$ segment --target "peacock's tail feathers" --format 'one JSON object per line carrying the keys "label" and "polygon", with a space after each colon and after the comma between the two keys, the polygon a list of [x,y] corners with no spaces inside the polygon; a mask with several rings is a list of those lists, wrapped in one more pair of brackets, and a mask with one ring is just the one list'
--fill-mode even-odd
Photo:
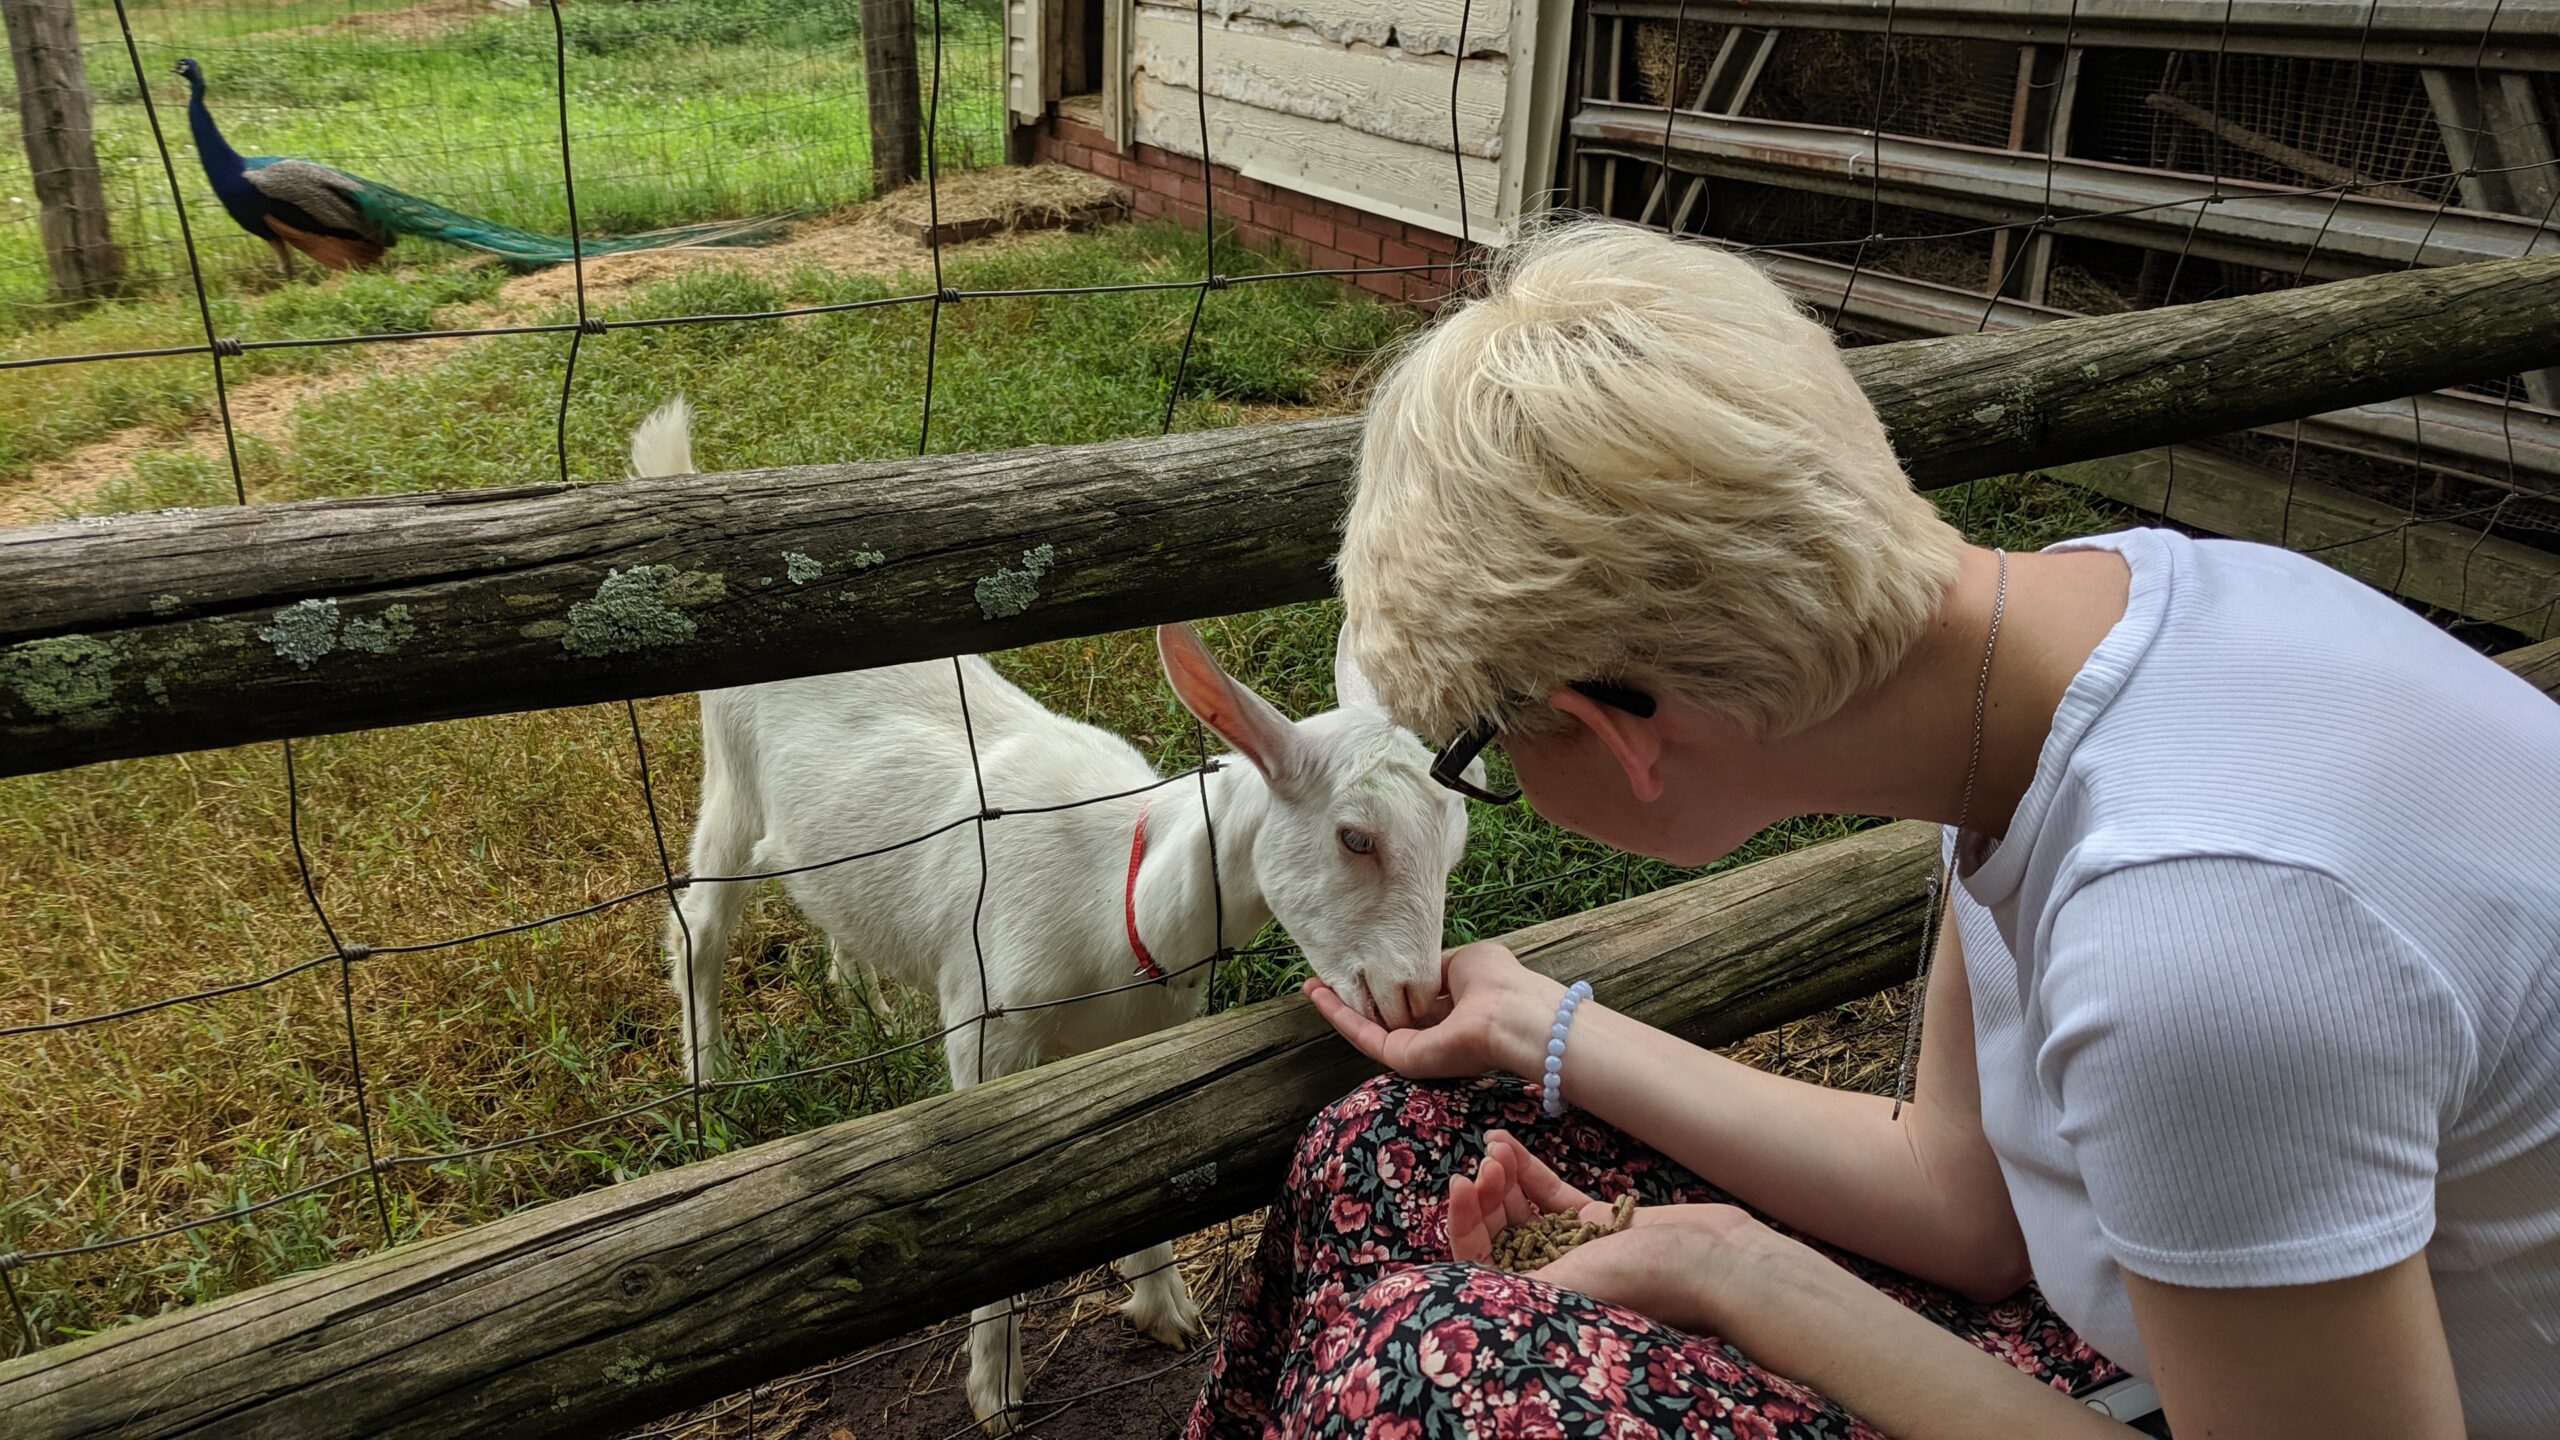
{"label": "peacock's tail feathers", "polygon": [[[530,268],[569,263],[577,257],[685,247],[735,246],[769,239],[785,216],[775,216],[684,225],[632,235],[586,238],[574,244],[569,237],[539,233],[464,214],[388,185],[339,170],[349,184],[346,191],[368,220],[395,234],[428,238],[495,255],[514,265]],[[276,163],[279,157],[260,156],[244,162],[253,171]]]}

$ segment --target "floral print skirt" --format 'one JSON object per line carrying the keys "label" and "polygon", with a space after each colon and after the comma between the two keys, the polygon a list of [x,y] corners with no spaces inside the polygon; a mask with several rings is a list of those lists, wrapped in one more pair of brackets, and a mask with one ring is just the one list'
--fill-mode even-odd
{"label": "floral print skirt", "polygon": [[[1877,1440],[1878,1433],[1820,1394],[1762,1369],[1719,1338],[1677,1332],[1634,1313],[1524,1276],[1448,1260],[1444,1210],[1448,1178],[1472,1169],[1488,1128],[1507,1128],[1570,1183],[1603,1200],[1633,1189],[1642,1204],[1734,1201],[1664,1157],[1578,1112],[1549,1121],[1521,1081],[1416,1082],[1389,1075],[1368,1083],[1318,1116],[1301,1143],[1184,1434],[1187,1439],[1356,1435],[1391,1440],[1449,1437],[1612,1437],[1668,1434],[1776,1440]],[[1816,1248],[1912,1310],[2052,1386],[2076,1394],[2122,1374],[2059,1321],[2033,1287],[1987,1306],[1817,1243]]]}

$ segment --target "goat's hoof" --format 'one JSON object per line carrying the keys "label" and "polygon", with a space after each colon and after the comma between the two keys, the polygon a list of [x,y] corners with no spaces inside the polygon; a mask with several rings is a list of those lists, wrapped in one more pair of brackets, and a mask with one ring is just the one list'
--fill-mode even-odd
{"label": "goat's hoof", "polygon": [[1008,1401],[995,1393],[995,1387],[981,1387],[973,1381],[968,1388],[971,1408],[985,1434],[996,1437],[1010,1436],[1014,1433],[1020,1404],[1020,1396]]}
{"label": "goat's hoof", "polygon": [[1150,1296],[1143,1290],[1135,1294],[1119,1308],[1134,1327],[1149,1338],[1178,1351],[1188,1351],[1195,1342],[1206,1338],[1206,1328],[1197,1302],[1183,1289],[1166,1297]]}

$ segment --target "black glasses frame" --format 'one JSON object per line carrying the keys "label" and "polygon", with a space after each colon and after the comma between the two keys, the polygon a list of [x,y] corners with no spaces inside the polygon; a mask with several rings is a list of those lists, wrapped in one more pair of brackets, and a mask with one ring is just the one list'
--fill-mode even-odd
{"label": "black glasses frame", "polygon": [[[1491,805],[1508,805],[1522,798],[1518,788],[1495,792],[1468,781],[1462,772],[1500,732],[1500,722],[1483,720],[1446,744],[1437,754],[1429,771],[1432,778],[1443,786],[1469,798]],[[1640,718],[1649,718],[1657,711],[1655,698],[1642,692],[1598,681],[1574,681],[1568,687],[1590,699]]]}

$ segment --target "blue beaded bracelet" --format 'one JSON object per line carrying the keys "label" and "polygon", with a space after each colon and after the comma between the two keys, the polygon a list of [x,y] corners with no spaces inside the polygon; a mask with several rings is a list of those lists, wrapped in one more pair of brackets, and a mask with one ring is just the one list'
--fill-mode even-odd
{"label": "blue beaded bracelet", "polygon": [[1544,1062],[1542,1085],[1542,1109],[1548,1118],[1560,1118],[1565,1108],[1562,1096],[1561,1073],[1567,1034],[1573,1017],[1580,1004],[1591,996],[1592,989],[1588,981],[1577,981],[1563,994],[1551,1029]]}

